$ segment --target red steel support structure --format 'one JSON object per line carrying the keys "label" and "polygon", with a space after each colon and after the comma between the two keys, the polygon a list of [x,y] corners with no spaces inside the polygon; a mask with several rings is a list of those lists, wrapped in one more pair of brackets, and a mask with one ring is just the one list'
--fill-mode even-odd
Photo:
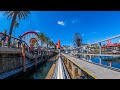
{"label": "red steel support structure", "polygon": [[60,40],[58,40],[58,49],[62,48],[60,46]]}

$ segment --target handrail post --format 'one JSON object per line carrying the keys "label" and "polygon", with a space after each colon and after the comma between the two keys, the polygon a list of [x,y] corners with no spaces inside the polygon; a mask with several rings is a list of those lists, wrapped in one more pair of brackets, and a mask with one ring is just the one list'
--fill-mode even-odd
{"label": "handrail post", "polygon": [[88,45],[87,47],[87,55],[88,53]]}
{"label": "handrail post", "polygon": [[22,62],[23,68],[23,72],[26,72],[26,61],[25,48],[25,44],[22,44]]}
{"label": "handrail post", "polygon": [[99,58],[99,63],[101,64],[102,63],[101,56]]}
{"label": "handrail post", "polygon": [[97,43],[99,44],[99,53],[101,56],[102,51],[101,53],[101,42]]}

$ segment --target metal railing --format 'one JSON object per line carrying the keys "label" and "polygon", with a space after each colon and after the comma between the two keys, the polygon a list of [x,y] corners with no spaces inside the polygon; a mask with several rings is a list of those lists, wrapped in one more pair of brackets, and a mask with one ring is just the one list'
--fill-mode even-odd
{"label": "metal railing", "polygon": [[[11,37],[11,42],[10,47],[8,47],[8,40],[6,39],[10,38],[10,36],[8,35],[3,34],[5,33],[0,33],[0,46],[2,49],[2,46],[5,47],[10,48],[21,49],[21,45],[24,44],[25,44],[26,61],[26,68],[31,67],[31,65],[34,65],[34,60],[36,57],[40,59],[36,62],[41,62],[42,60],[45,56],[46,55],[47,55],[48,50],[42,49],[44,50],[39,51],[39,55],[38,52],[39,49],[38,48],[35,52],[35,50],[30,48],[28,44],[26,42],[20,39],[13,37]],[[11,60],[9,56],[8,59],[2,60],[2,63],[0,63],[0,75],[3,75],[0,77],[4,76],[7,77],[5,76],[10,76],[7,74],[11,74],[17,72],[21,70],[20,68],[22,68],[22,57],[20,54],[19,56],[18,58],[15,54],[16,58],[14,57],[13,56],[14,60],[11,58]],[[21,44],[19,48],[18,46],[18,40],[19,42],[21,40]],[[2,45],[3,43],[5,45]],[[1,56],[0,58],[2,58]]]}
{"label": "metal railing", "polygon": [[[21,40],[12,36],[11,36],[10,36],[0,32],[0,47],[4,46],[2,47],[8,47],[8,39],[11,37],[10,46],[10,48],[20,48],[18,46],[18,42]],[[23,40],[22,42],[24,42]],[[3,44],[3,45],[2,46],[2,44]]]}
{"label": "metal railing", "polygon": [[52,76],[51,79],[70,79],[70,77],[63,62],[61,59],[61,57],[59,57],[56,63],[56,67],[55,68]]}
{"label": "metal railing", "polygon": [[[119,72],[120,72],[120,68],[117,68],[105,65],[94,62],[92,62],[88,60],[83,60],[82,58],[83,61],[97,65],[102,67],[107,68],[111,70],[113,70]],[[81,60],[81,58],[76,58],[79,59]],[[67,55],[71,56],[68,54],[67,54]],[[88,56],[90,56],[89,54]],[[65,54],[65,53],[64,52],[64,54]]]}
{"label": "metal railing", "polygon": [[[16,54],[14,57],[11,57],[10,55],[5,57],[8,57],[6,58],[0,57],[1,59],[2,64],[1,62],[0,65],[1,68],[0,69],[0,74],[11,71],[12,70],[22,67],[22,56],[20,55],[17,56]],[[21,45],[20,46],[19,48],[18,46],[18,42],[20,39],[12,37],[11,38],[10,47],[8,47],[8,40],[6,40],[7,37],[7,39],[11,37],[8,35],[6,35],[2,33],[0,33],[0,46],[2,49],[2,45],[4,47],[11,48],[21,49]],[[33,63],[33,60],[35,57],[35,53],[31,54],[30,51],[31,48],[29,47],[25,41],[21,40],[22,41],[21,44],[23,44],[25,44],[26,48],[25,46],[26,52],[25,50],[27,58],[26,59],[26,64],[31,63]],[[5,44],[3,45],[1,44]],[[31,58],[32,60],[30,60]]]}
{"label": "metal railing", "polygon": [[[84,45],[81,46],[81,47],[78,47],[76,49],[78,49],[79,48],[81,53],[83,52],[83,53],[89,53],[90,55],[92,52],[93,54],[120,54],[120,48],[119,47],[117,49],[114,48],[114,49],[112,48],[111,51],[108,51],[108,49],[107,50],[102,49],[104,46],[106,46],[107,44],[102,44],[104,42],[108,41],[109,42],[109,40],[113,40],[114,39],[120,38],[120,34],[106,39],[102,40],[93,43],[88,43],[88,44]],[[113,43],[116,44],[116,46],[120,46],[120,43]],[[94,45],[96,45],[94,46]],[[83,47],[85,47],[83,48]],[[84,48],[86,48],[84,49]],[[109,44],[109,43],[108,43]]]}
{"label": "metal railing", "polygon": [[102,40],[91,44],[96,44],[100,42],[104,42],[112,39],[119,38],[120,36],[120,34],[115,36]]}

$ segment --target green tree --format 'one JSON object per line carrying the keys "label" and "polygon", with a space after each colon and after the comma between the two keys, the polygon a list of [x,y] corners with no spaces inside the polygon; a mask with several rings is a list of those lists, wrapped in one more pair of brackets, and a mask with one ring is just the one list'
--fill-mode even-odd
{"label": "green tree", "polygon": [[[3,39],[4,35],[7,35],[7,30],[5,28],[3,33],[5,34],[3,35],[2,36]],[[0,46],[4,45],[4,41],[0,41]]]}
{"label": "green tree", "polygon": [[[80,48],[82,44],[82,38],[80,34],[78,33],[74,33],[73,46],[76,47],[78,52],[80,52]],[[78,47],[79,47],[79,48],[78,49]],[[76,50],[75,51],[76,53]]]}
{"label": "green tree", "polygon": [[46,34],[45,36],[45,34],[41,32],[39,35],[39,37],[41,41],[41,45],[42,47],[44,42],[45,43]]}
{"label": "green tree", "polygon": [[75,47],[80,47],[82,44],[82,38],[79,33],[75,33],[74,35],[73,44]]}
{"label": "green tree", "polygon": [[50,44],[50,38],[46,36],[45,39],[46,45],[47,43],[47,47],[48,49],[48,45]]}
{"label": "green tree", "polygon": [[20,20],[23,18],[24,19],[26,19],[28,15],[29,13],[30,15],[30,11],[4,11],[4,15],[7,15],[7,19],[12,19],[10,27],[9,32],[10,37],[8,41],[8,46],[10,46],[11,37],[14,26],[15,22],[17,18]]}
{"label": "green tree", "polygon": [[14,26],[15,27],[14,32],[14,38],[15,36],[15,29],[18,28],[19,24],[17,21],[15,21]]}
{"label": "green tree", "polygon": [[50,46],[54,46],[55,45],[53,41],[50,40],[49,43]]}
{"label": "green tree", "polygon": [[18,28],[19,24],[16,20],[14,23],[14,27],[17,28]]}
{"label": "green tree", "polygon": [[7,35],[7,30],[5,28],[3,33],[6,35]]}

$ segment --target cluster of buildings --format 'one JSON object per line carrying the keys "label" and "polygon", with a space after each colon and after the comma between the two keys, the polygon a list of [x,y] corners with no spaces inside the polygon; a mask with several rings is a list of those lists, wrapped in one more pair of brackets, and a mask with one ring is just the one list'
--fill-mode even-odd
{"label": "cluster of buildings", "polygon": [[[76,47],[66,45],[62,46],[62,51],[64,51],[66,53],[70,53],[71,52],[76,53],[74,52],[87,53],[88,52],[89,54],[89,52],[94,54],[95,53],[99,53],[100,49],[99,45],[97,44],[89,45],[91,44],[82,44],[81,47],[74,48]],[[120,51],[120,43],[118,43],[110,44],[112,43],[108,44],[101,45],[101,51],[104,53],[111,53],[109,52],[114,53],[119,53]]]}

